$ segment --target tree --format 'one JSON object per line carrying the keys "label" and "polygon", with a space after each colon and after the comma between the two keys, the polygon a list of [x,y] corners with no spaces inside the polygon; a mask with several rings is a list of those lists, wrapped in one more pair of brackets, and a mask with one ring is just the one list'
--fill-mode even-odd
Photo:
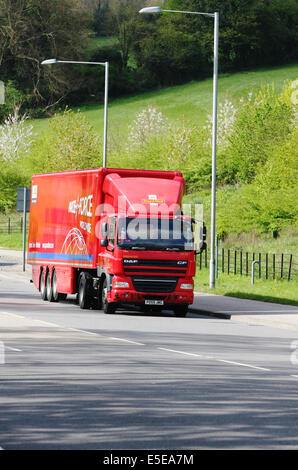
{"label": "tree", "polygon": [[83,49],[88,39],[88,33],[91,22],[91,12],[85,6],[82,0],[15,0],[0,0],[0,63],[3,80],[14,80],[18,87],[30,96],[31,105],[51,104],[59,100],[81,84],[77,74],[74,69],[58,66],[53,70],[41,66],[41,61],[46,58],[55,57],[75,60],[83,57]]}
{"label": "tree", "polygon": [[26,125],[27,115],[19,116],[19,107],[15,107],[13,114],[10,114],[8,117],[0,127],[0,159],[6,164],[15,163],[17,159],[24,157],[25,154],[28,153],[32,144],[32,132],[33,126],[29,125]]}
{"label": "tree", "polygon": [[143,5],[143,0],[112,0],[110,6],[112,13],[115,26],[115,30],[119,43],[123,69],[127,69],[130,53],[131,52],[138,33],[137,25],[140,20],[138,11]]}
{"label": "tree", "polygon": [[46,140],[39,144],[40,159],[44,161],[44,171],[58,171],[82,169],[98,167],[101,162],[102,146],[100,139],[94,128],[88,123],[86,118],[81,112],[77,112],[67,109],[61,114],[57,114],[50,120],[50,131]]}

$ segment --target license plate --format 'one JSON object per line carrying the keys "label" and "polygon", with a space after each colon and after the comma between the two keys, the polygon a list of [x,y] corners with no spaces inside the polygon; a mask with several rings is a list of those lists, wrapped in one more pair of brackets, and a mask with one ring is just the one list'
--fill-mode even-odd
{"label": "license plate", "polygon": [[164,301],[162,300],[145,300],[145,304],[148,305],[164,305]]}

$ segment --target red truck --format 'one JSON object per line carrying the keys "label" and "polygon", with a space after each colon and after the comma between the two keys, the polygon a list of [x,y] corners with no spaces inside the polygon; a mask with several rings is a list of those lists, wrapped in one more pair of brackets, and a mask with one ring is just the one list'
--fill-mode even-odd
{"label": "red truck", "polygon": [[77,294],[80,309],[102,308],[105,313],[113,313],[118,306],[128,304],[138,305],[143,309],[173,309],[175,316],[185,316],[189,306],[193,301],[193,277],[195,273],[194,220],[183,215],[181,209],[182,198],[185,192],[185,182],[180,172],[101,168],[97,169],[32,175],[29,234],[27,262],[32,265],[32,279],[42,298],[51,302],[65,299],[67,294]]}

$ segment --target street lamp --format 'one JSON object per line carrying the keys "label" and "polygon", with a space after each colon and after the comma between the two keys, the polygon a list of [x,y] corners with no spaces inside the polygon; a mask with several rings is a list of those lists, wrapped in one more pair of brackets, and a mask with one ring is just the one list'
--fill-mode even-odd
{"label": "street lamp", "polygon": [[107,152],[107,132],[108,110],[108,84],[109,62],[92,62],[72,61],[68,61],[53,59],[48,59],[41,62],[42,65],[49,65],[59,63],[75,64],[92,65],[100,65],[105,67],[105,87],[104,110],[104,133],[103,154],[103,167],[106,168]]}
{"label": "street lamp", "polygon": [[219,12],[209,13],[185,11],[169,10],[165,10],[158,6],[152,7],[145,7],[138,12],[142,14],[147,13],[158,13],[162,12],[179,13],[205,16],[214,18],[214,59],[213,82],[213,115],[212,138],[212,171],[211,194],[211,238],[210,261],[210,269],[209,284],[210,288],[215,287],[215,226],[216,204],[216,152],[217,130],[217,93],[218,71],[218,46],[219,24]]}

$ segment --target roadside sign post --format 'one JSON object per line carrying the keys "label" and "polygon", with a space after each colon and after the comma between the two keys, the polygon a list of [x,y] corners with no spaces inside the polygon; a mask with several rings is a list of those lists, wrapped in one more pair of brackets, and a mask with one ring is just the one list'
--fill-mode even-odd
{"label": "roadside sign post", "polygon": [[27,214],[30,210],[30,198],[31,188],[23,187],[19,188],[17,188],[17,212],[23,212],[23,272],[25,272],[26,260],[26,224]]}

